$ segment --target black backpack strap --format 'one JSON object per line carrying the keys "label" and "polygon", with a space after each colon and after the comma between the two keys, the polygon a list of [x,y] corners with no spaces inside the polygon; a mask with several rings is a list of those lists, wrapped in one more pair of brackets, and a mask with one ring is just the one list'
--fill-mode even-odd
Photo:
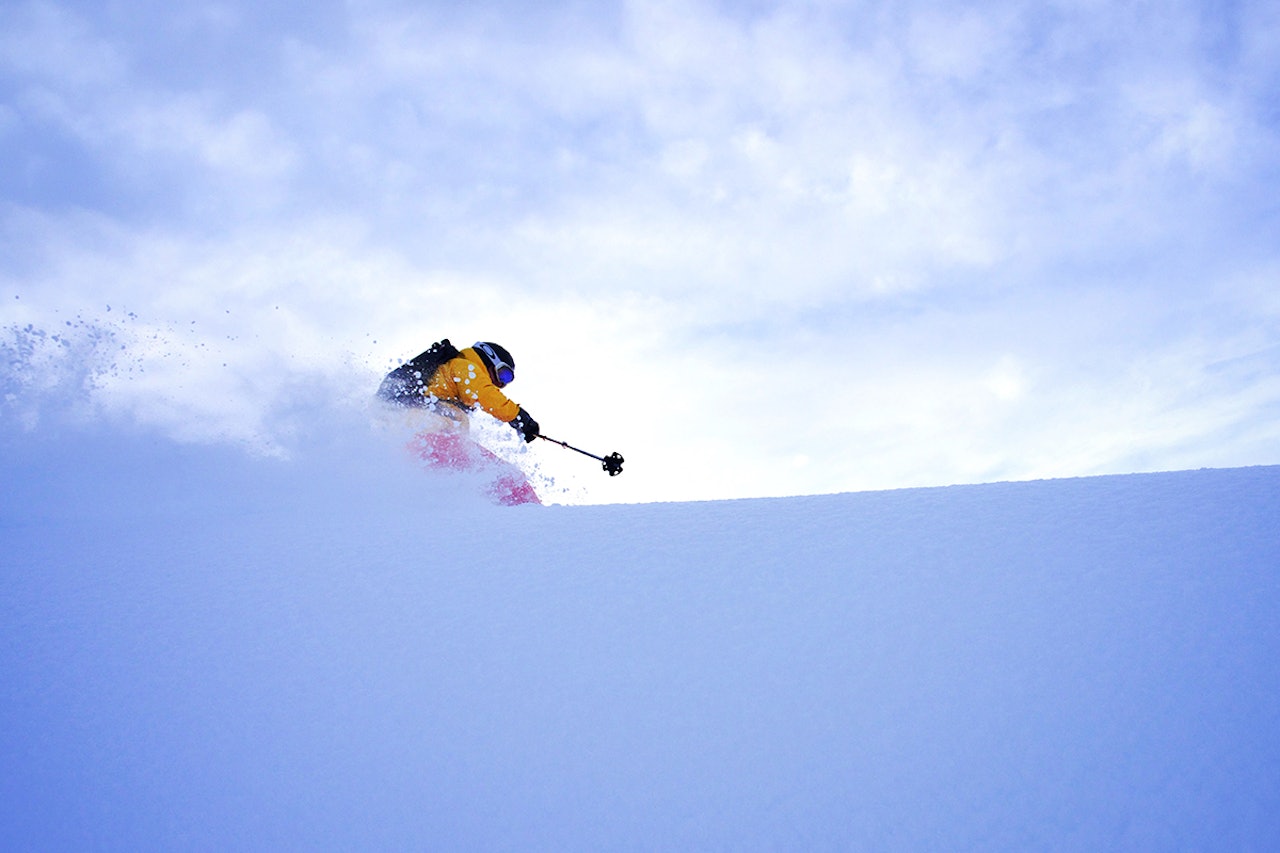
{"label": "black backpack strap", "polygon": [[426,388],[436,372],[444,363],[462,354],[446,339],[437,342],[414,358],[389,373],[380,385],[377,396],[384,400],[404,406],[418,407],[427,405]]}
{"label": "black backpack strap", "polygon": [[441,365],[462,354],[447,338],[433,344],[425,351],[403,366],[409,367],[422,373],[425,385]]}

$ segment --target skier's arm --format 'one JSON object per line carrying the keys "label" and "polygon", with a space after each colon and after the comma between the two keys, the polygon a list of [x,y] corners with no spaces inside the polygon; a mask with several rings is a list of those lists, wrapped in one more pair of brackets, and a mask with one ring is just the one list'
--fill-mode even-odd
{"label": "skier's arm", "polygon": [[531,442],[539,435],[540,427],[524,408],[507,398],[503,392],[484,377],[477,377],[472,383],[478,405],[496,418],[508,423],[519,432],[526,442]]}
{"label": "skier's arm", "polygon": [[482,374],[472,378],[469,390],[474,403],[494,417],[509,424],[516,419],[520,412],[520,406],[511,400]]}

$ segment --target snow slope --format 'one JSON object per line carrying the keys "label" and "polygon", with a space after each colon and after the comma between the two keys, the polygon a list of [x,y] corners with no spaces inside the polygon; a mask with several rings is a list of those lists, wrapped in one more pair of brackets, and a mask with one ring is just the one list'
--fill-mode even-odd
{"label": "snow slope", "polygon": [[387,448],[350,436],[283,461],[212,446],[185,446],[104,426],[4,434],[0,452],[0,835],[8,849],[731,850],[1260,850],[1280,847],[1280,468],[1254,468],[766,500],[617,506],[491,508],[457,481],[415,470]]}

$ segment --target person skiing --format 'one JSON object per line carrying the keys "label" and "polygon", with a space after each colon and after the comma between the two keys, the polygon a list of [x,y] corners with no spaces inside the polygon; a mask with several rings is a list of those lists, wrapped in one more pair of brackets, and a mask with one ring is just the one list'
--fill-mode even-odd
{"label": "person skiing", "polygon": [[527,443],[535,440],[541,431],[539,425],[522,406],[508,398],[502,390],[514,380],[514,360],[505,348],[493,342],[480,342],[459,351],[446,338],[386,375],[378,389],[377,397],[392,408],[410,413],[417,433],[410,445],[412,451],[431,467],[455,470],[497,470],[497,476],[488,489],[491,498],[504,505],[541,502],[522,472],[469,438],[470,413],[478,409],[513,427]]}
{"label": "person skiing", "polygon": [[455,422],[464,424],[468,413],[478,408],[513,427],[528,443],[534,441],[540,433],[539,425],[524,408],[507,397],[502,390],[514,380],[514,360],[505,348],[493,342],[480,342],[459,351],[445,339],[389,373],[380,386],[377,396],[391,404],[407,408],[424,408]]}

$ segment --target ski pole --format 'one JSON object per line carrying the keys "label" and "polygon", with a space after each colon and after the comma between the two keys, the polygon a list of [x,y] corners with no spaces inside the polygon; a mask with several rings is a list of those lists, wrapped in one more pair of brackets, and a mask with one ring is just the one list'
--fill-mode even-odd
{"label": "ski pole", "polygon": [[615,452],[606,457],[599,456],[566,443],[549,437],[540,433],[538,437],[602,462],[604,470],[611,476],[615,476],[621,473],[624,459],[619,453]]}

